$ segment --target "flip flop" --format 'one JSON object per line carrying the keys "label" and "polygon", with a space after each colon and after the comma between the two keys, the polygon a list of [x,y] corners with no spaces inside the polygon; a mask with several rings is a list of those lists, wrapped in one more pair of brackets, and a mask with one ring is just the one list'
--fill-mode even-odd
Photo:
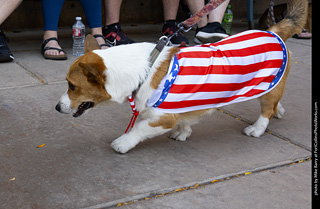
{"label": "flip flop", "polygon": [[[52,38],[46,39],[43,43],[41,47],[41,53],[45,59],[56,60],[66,60],[67,58],[67,53],[62,49],[61,49],[54,47],[45,47],[48,42],[52,40],[54,40],[58,42],[59,43],[57,38],[53,37]],[[45,50],[46,51],[48,50],[56,50],[60,53],[61,52],[65,53],[62,55],[51,55],[45,54]]]}
{"label": "flip flop", "polygon": [[293,38],[302,39],[311,39],[312,37],[312,33],[310,33],[304,29],[303,29],[301,33],[299,34],[295,34],[292,36]]}

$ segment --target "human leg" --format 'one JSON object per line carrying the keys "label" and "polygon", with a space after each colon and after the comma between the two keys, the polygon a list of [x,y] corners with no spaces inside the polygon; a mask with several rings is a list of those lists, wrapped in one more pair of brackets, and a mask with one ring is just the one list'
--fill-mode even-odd
{"label": "human leg", "polygon": [[[0,26],[6,19],[19,5],[22,1],[23,0],[0,0]],[[0,62],[8,62],[13,60],[14,58],[7,44],[8,39],[0,27]]]}
{"label": "human leg", "polygon": [[110,25],[115,23],[119,23],[120,16],[120,12],[122,1],[123,0],[106,0],[104,1],[105,5],[105,25]]}
{"label": "human leg", "polygon": [[[198,1],[192,0],[186,0],[186,2],[188,6],[190,11],[193,15],[203,8],[204,6],[205,1],[203,0],[196,0]],[[201,18],[199,22],[197,24],[198,28],[201,28],[206,26],[208,22],[208,18],[204,17],[202,18]]]}
{"label": "human leg", "polygon": [[81,6],[82,6],[84,11],[90,28],[97,28],[102,27],[102,17],[101,4],[101,0],[89,0],[91,1],[85,0],[80,0]]}
{"label": "human leg", "polygon": [[0,6],[1,4],[0,11],[0,25],[4,22],[9,15],[19,6],[22,1],[23,0],[0,0]]}
{"label": "human leg", "polygon": [[[179,0],[162,0],[164,13],[164,18],[165,22],[163,27],[162,29],[162,33],[163,35],[168,36],[172,34],[178,30],[176,19],[178,9],[179,5]],[[189,42],[182,32],[181,32],[176,35],[177,36],[172,37],[171,41],[173,45],[177,45],[184,46],[189,44]]]}
{"label": "human leg", "polygon": [[209,15],[208,22],[212,23],[213,22],[219,22],[221,25],[222,20],[224,16],[224,14],[228,5],[229,5],[230,0],[227,0],[225,1],[218,7],[214,10],[209,13]]}
{"label": "human leg", "polygon": [[[44,22],[44,34],[43,39],[44,41],[50,38],[58,38],[57,30],[58,28],[58,24],[59,18],[64,1],[65,0],[42,0],[42,6]],[[57,41],[55,40],[50,40],[43,48],[47,47],[58,48],[56,49],[61,49],[61,47]],[[62,51],[54,50],[46,50],[43,54],[53,56],[58,55],[62,55],[66,54]]]}
{"label": "human leg", "polygon": [[176,20],[177,13],[179,5],[179,0],[162,0],[164,13],[164,17],[165,21],[170,20]]}
{"label": "human leg", "polygon": [[103,37],[102,36],[102,15],[101,0],[90,0],[92,1],[84,0],[80,0],[80,4],[81,4],[84,10],[89,26],[91,29],[91,34],[94,35],[98,43],[101,47],[103,49],[107,48],[106,46],[102,46],[106,43]]}
{"label": "human leg", "polygon": [[195,43],[205,43],[212,42],[210,43],[216,42],[224,38],[228,37],[228,35],[225,30],[221,25],[222,20],[224,15],[224,13],[230,1],[231,0],[226,0],[219,6],[214,10],[209,13],[206,26],[200,28],[198,24],[198,29],[196,30],[195,39],[194,38]]}
{"label": "human leg", "polygon": [[105,25],[103,28],[103,34],[108,41],[116,45],[129,44],[134,43],[136,42],[126,36],[121,28],[121,26],[119,22],[120,18],[120,12],[122,1],[123,0],[104,0],[105,6]]}

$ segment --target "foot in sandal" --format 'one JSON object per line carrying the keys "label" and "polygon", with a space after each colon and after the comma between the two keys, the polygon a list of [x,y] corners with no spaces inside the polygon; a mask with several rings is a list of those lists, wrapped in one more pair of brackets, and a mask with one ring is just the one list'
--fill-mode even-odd
{"label": "foot in sandal", "polygon": [[67,54],[60,46],[57,38],[55,37],[51,37],[53,38],[49,38],[44,41],[41,47],[41,52],[45,59],[58,60],[66,60],[67,58]]}

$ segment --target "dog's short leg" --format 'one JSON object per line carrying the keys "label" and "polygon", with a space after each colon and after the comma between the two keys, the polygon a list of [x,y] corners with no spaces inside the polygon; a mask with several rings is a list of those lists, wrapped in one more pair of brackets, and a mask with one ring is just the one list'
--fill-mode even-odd
{"label": "dog's short leg", "polygon": [[150,138],[161,135],[171,130],[175,126],[177,121],[176,120],[173,115],[163,115],[165,116],[160,116],[158,120],[150,122],[152,121],[148,120],[144,120],[136,124],[129,133],[127,133],[118,138],[113,141],[111,145],[114,150],[118,152],[123,154],[127,152],[133,148],[139,143],[149,138]]}
{"label": "dog's short leg", "polygon": [[243,130],[243,133],[249,136],[258,137],[260,137],[265,131],[272,117],[273,117],[277,110],[277,105],[280,99],[271,92],[259,98],[260,99],[261,109],[261,114],[258,119],[253,125],[249,126]]}
{"label": "dog's short leg", "polygon": [[285,110],[281,104],[280,101],[277,106],[277,111],[275,115],[274,116],[275,118],[280,119],[284,116]]}
{"label": "dog's short leg", "polygon": [[182,123],[180,124],[179,124],[177,128],[174,130],[172,132],[169,137],[178,141],[186,141],[187,138],[191,135],[192,131],[192,130],[189,123]]}
{"label": "dog's short leg", "polygon": [[249,136],[258,137],[260,137],[265,131],[269,123],[269,119],[260,115],[260,116],[256,122],[252,125],[247,127],[243,130],[243,133]]}

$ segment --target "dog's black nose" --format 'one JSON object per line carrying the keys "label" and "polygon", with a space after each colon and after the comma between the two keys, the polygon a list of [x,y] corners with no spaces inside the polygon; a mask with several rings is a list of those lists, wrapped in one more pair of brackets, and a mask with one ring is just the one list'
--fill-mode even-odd
{"label": "dog's black nose", "polygon": [[60,104],[58,103],[55,108],[59,113],[61,110]]}

